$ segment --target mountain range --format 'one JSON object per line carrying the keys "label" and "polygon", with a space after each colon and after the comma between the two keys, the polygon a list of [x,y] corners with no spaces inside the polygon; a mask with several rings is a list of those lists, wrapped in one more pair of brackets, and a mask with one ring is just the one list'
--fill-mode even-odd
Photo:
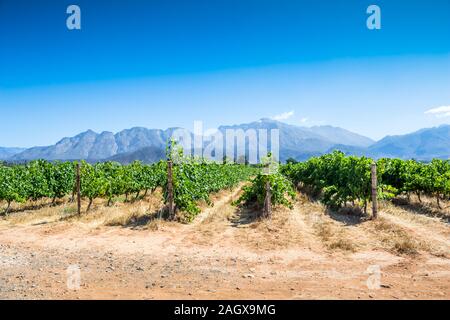
{"label": "mountain range", "polygon": [[5,160],[13,156],[26,150],[27,149],[21,148],[12,148],[0,147],[0,160]]}
{"label": "mountain range", "polygon": [[[279,129],[280,161],[286,161],[289,157],[300,161],[335,150],[340,150],[348,154],[369,156],[374,158],[391,157],[406,159],[412,158],[425,161],[435,158],[449,159],[450,153],[450,125],[443,125],[438,127],[423,129],[409,134],[396,136],[389,136],[377,141],[338,127],[328,126],[300,127],[269,119],[262,119],[251,123],[229,126],[221,126],[217,129],[224,134],[227,129],[263,129],[267,130],[274,129]],[[176,128],[170,128],[165,130],[136,127],[115,133],[107,132],[97,133],[91,130],[79,134],[73,137],[67,137],[62,139],[54,145],[27,149],[15,148],[0,148],[0,160],[15,162],[29,161],[35,159],[60,160],[73,160],[84,159],[91,162],[111,160],[127,164],[137,159],[147,163],[155,162],[165,157],[165,151],[166,143]],[[271,144],[269,132],[268,144]]]}

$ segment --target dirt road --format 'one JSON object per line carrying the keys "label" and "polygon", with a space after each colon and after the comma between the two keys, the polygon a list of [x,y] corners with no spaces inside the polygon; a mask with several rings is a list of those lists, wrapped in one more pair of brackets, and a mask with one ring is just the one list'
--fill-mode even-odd
{"label": "dirt road", "polygon": [[[255,299],[450,299],[450,225],[441,219],[417,214],[390,204],[383,207],[380,220],[375,222],[343,214],[328,213],[320,204],[310,202],[300,196],[293,210],[277,209],[271,221],[253,221],[251,212],[235,208],[229,203],[238,196],[236,191],[224,194],[191,225],[165,222],[153,222],[145,225],[105,226],[100,220],[52,219],[46,214],[35,220],[12,224],[10,218],[4,218],[0,224],[0,299]],[[73,270],[79,270],[80,287],[73,286]]]}

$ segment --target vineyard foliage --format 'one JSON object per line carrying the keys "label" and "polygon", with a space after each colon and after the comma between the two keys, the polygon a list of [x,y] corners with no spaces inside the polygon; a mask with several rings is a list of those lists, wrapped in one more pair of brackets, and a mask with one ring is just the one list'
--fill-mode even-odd
{"label": "vineyard foliage", "polygon": [[[199,201],[203,201],[212,206],[209,195],[225,189],[231,189],[236,186],[242,181],[248,180],[257,170],[253,167],[240,164],[220,164],[203,160],[191,159],[186,159],[173,165],[173,177],[174,201],[176,208],[185,213],[183,219],[188,222],[192,220],[200,211],[198,204]],[[167,188],[165,188],[165,198],[167,202]]]}
{"label": "vineyard foliage", "polygon": [[[289,163],[281,167],[281,172],[286,176],[297,186],[303,187],[312,194],[319,197],[324,204],[332,208],[340,208],[348,203],[357,204],[366,208],[371,196],[371,166],[373,160],[365,157],[345,156],[343,152],[336,151],[332,153],[314,158],[302,163]],[[419,195],[424,194],[436,197],[439,206],[439,199],[450,196],[450,162],[436,159],[429,163],[422,163],[414,160],[386,159],[377,160],[378,198],[383,199],[390,198],[402,194],[409,194],[413,192]]]}
{"label": "vineyard foliage", "polygon": [[52,164],[42,160],[37,160],[26,165],[8,166],[0,165],[0,201],[7,201],[6,213],[8,211],[12,202],[22,203],[28,200],[35,201],[44,198],[51,198],[53,203],[58,198],[62,198],[73,190],[74,184],[74,165],[71,163],[56,162]]}
{"label": "vineyard foliage", "polygon": [[346,156],[341,152],[336,152],[319,157],[313,158],[305,162],[295,164],[291,163],[286,165],[281,168],[282,172],[296,185],[302,185],[306,187],[314,194],[319,194],[323,203],[332,208],[338,208],[349,202],[353,203],[357,202],[365,207],[371,195],[371,159],[363,157]]}
{"label": "vineyard foliage", "polygon": [[255,205],[259,208],[262,208],[264,204],[266,196],[266,187],[268,181],[269,183],[271,194],[271,201],[272,205],[282,205],[292,209],[293,207],[292,200],[295,200],[295,190],[293,184],[284,176],[278,173],[266,174],[260,172],[252,181],[251,185],[245,186],[243,188],[243,193],[239,199],[233,203],[236,205],[244,205],[248,206]]}
{"label": "vineyard foliage", "polygon": [[[111,205],[115,197],[125,195],[126,201],[131,195],[135,200],[143,191],[146,196],[148,191],[152,192],[159,187],[163,188],[164,200],[167,201],[167,160],[148,165],[136,161],[129,165],[123,165],[113,162],[103,162],[92,164],[82,161],[80,165],[80,192],[82,197],[88,200],[87,212],[91,207],[94,199],[99,198],[107,199],[107,204]],[[59,198],[74,194],[76,181],[76,162],[49,162],[41,160],[37,160],[24,165],[18,165],[10,166],[0,165],[0,201],[5,201],[7,205],[6,214],[13,202],[20,203],[47,198],[51,198],[53,203]],[[212,162],[200,161],[186,158],[173,165],[173,181],[174,203],[176,208],[184,213],[183,220],[190,221],[200,212],[198,202],[202,200],[211,205],[209,195],[223,189],[232,188],[255,173],[255,169],[249,166],[234,164],[219,164]]]}
{"label": "vineyard foliage", "polygon": [[[42,160],[37,160],[24,165],[16,165],[12,166],[0,165],[0,201],[7,201],[7,212],[12,202],[22,203],[28,201],[34,201],[44,198],[51,198],[53,203],[57,200],[69,195],[74,195],[76,179],[76,162],[50,162]],[[136,199],[141,191],[154,191],[158,186],[162,186],[166,178],[166,163],[162,161],[149,165],[145,165],[139,162],[135,162],[127,166],[123,166],[117,163],[111,162],[92,164],[82,161],[80,164],[81,196],[89,200],[88,211],[94,199],[99,198],[108,198],[108,205],[112,203],[113,198],[122,195],[136,194]]]}
{"label": "vineyard foliage", "polygon": [[[318,198],[326,205],[332,208],[338,208],[350,204],[366,207],[371,198],[371,165],[374,160],[363,157],[347,156],[337,151],[332,153],[297,163],[293,161],[279,167],[279,172],[270,174],[258,173],[261,169],[254,166],[230,163],[219,164],[205,160],[181,157],[171,158],[173,163],[173,196],[175,208],[183,213],[182,219],[189,222],[201,211],[198,205],[201,200],[211,205],[209,195],[224,189],[231,189],[243,181],[253,178],[252,184],[244,187],[244,193],[236,203],[243,204],[254,203],[261,207],[264,203],[266,182],[269,181],[272,195],[272,204],[291,207],[295,187],[300,187]],[[92,164],[82,161],[80,164],[81,196],[89,201],[88,212],[95,198],[104,198],[110,206],[115,198],[124,195],[126,200],[139,197],[142,193],[152,192],[158,187],[162,188],[165,204],[168,200],[168,162],[162,161],[148,165],[136,161],[129,165],[107,162]],[[0,163],[0,200],[8,213],[12,203],[22,203],[46,198],[50,199],[52,203],[67,196],[74,196],[76,176],[76,162],[52,162],[38,160],[21,165],[8,166]],[[450,160],[436,160],[424,164],[413,160],[381,159],[377,161],[378,179],[378,198],[390,198],[403,194],[408,195],[412,194],[434,196],[439,206],[441,199],[448,199],[450,195]]]}
{"label": "vineyard foliage", "polygon": [[417,162],[413,160],[404,161],[397,159],[381,159],[377,162],[381,173],[381,178],[384,183],[394,188],[396,194],[407,194],[409,198],[410,193],[415,193],[421,202],[421,194],[425,194],[436,198],[438,206],[440,206],[440,199],[450,197],[450,161],[435,159],[428,164]]}
{"label": "vineyard foliage", "polygon": [[108,199],[108,206],[112,203],[113,198],[118,196],[125,195],[127,201],[130,194],[135,194],[135,198],[138,198],[141,191],[144,191],[146,196],[149,190],[153,192],[158,186],[161,186],[166,178],[166,165],[163,161],[150,165],[145,165],[140,162],[136,161],[129,165],[124,166],[114,162],[107,162],[91,165],[85,162],[81,163],[81,195],[89,199],[88,209],[94,199],[103,197]]}

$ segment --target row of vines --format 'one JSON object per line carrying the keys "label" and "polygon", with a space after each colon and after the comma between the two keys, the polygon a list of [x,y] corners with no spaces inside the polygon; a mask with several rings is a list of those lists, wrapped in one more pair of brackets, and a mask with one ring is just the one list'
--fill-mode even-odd
{"label": "row of vines", "polygon": [[[314,158],[302,163],[290,163],[281,167],[281,172],[295,185],[302,188],[307,192],[319,198],[324,204],[334,209],[339,208],[349,203],[363,207],[365,211],[371,196],[371,166],[373,160],[365,157],[347,156],[342,152],[336,151],[332,153]],[[404,194],[408,196],[412,193],[419,195],[424,194],[435,198],[439,207],[441,199],[450,197],[450,161],[436,159],[429,163],[424,163],[413,160],[388,159],[384,158],[377,161],[378,193],[378,199],[387,199]]]}
{"label": "row of vines", "polygon": [[[76,162],[50,162],[42,160],[38,160],[22,165],[16,165],[10,166],[0,165],[0,200],[8,203],[5,211],[7,214],[12,202],[21,203],[40,200],[46,198],[52,199],[52,203],[67,196],[74,197],[76,176]],[[165,173],[164,162],[160,162],[150,165],[144,165],[138,162],[125,166],[112,162],[97,163],[93,165],[82,161],[80,166],[81,196],[89,200],[88,211],[95,198],[107,198],[109,205],[115,196],[132,194],[136,193],[136,198],[141,191],[154,190],[163,183]]]}
{"label": "row of vines", "polygon": [[[366,209],[371,197],[371,169],[372,159],[363,157],[347,156],[341,152],[337,151],[330,154],[312,158],[306,162],[290,163],[281,166],[274,172],[267,174],[257,167],[230,163],[220,164],[199,159],[185,158],[181,156],[173,161],[172,175],[174,208],[184,213],[183,220],[190,221],[200,212],[199,201],[203,201],[211,205],[210,194],[226,189],[231,189],[241,182],[253,178],[252,183],[244,187],[244,193],[234,204],[251,204],[261,207],[265,200],[267,185],[270,184],[272,204],[292,207],[292,201],[295,197],[295,189],[299,188],[317,198],[328,207],[336,209],[349,204]],[[107,200],[107,205],[111,205],[114,198],[124,195],[127,201],[130,197],[138,198],[142,192],[144,196],[158,188],[162,188],[165,204],[168,200],[167,160],[148,165],[136,161],[129,165],[107,162],[92,164],[82,161],[80,164],[81,196],[88,200],[87,212],[91,207],[94,199],[101,198]],[[0,201],[6,203],[6,214],[12,203],[20,203],[47,198],[53,202],[68,196],[74,197],[77,162],[52,162],[37,160],[24,165],[5,166],[0,164]],[[378,199],[388,199],[403,194],[408,196],[414,192],[421,200],[421,195],[434,196],[439,207],[441,199],[450,197],[450,161],[436,159],[429,163],[423,163],[412,160],[388,159],[381,159],[377,161],[378,179]]]}
{"label": "row of vines", "polygon": [[[157,187],[162,187],[165,203],[167,203],[168,191],[167,180],[167,160],[148,165],[143,164],[137,161],[129,165],[123,165],[113,162],[103,162],[92,164],[82,161],[80,165],[80,192],[82,197],[88,200],[87,211],[91,208],[94,199],[101,198],[107,200],[107,205],[111,205],[114,198],[125,195],[125,201],[132,197],[136,199],[140,196],[146,196],[148,191],[153,192]],[[37,160],[24,165],[16,165],[12,166],[0,165],[0,200],[6,203],[5,213],[8,213],[12,203],[21,203],[49,198],[53,204],[56,200],[69,196],[73,201],[76,185],[76,170],[77,162],[50,162],[42,160]],[[173,194],[175,208],[184,213],[184,220],[191,221],[200,211],[197,203],[202,200],[211,205],[209,195],[224,189],[235,187],[239,182],[246,180],[255,173],[256,169],[250,166],[235,164],[222,164],[186,158],[173,164]]]}

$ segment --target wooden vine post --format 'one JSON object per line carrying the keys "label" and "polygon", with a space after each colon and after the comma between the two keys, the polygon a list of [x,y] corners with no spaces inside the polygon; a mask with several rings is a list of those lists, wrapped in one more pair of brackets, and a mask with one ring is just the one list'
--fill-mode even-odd
{"label": "wooden vine post", "polygon": [[378,211],[377,192],[377,167],[376,163],[372,163],[371,166],[371,186],[372,206],[372,218],[375,219],[378,217]]}
{"label": "wooden vine post", "polygon": [[269,218],[270,218],[272,213],[271,196],[271,189],[270,182],[268,179],[266,182],[266,192],[264,210],[264,217]]}
{"label": "wooden vine post", "polygon": [[80,165],[81,164],[77,163],[76,168],[76,184],[77,202],[77,211],[78,215],[81,215],[81,188],[80,169]]}
{"label": "wooden vine post", "polygon": [[270,162],[266,164],[265,165],[265,172],[266,176],[265,193],[265,197],[263,213],[263,217],[266,218],[270,218],[272,214],[271,195],[270,171]]}
{"label": "wooden vine post", "polygon": [[167,189],[168,195],[168,208],[169,218],[170,220],[174,219],[174,205],[173,186],[173,165],[172,160],[168,160],[167,162],[168,168],[168,174],[167,179],[168,179],[167,183],[168,183]]}

